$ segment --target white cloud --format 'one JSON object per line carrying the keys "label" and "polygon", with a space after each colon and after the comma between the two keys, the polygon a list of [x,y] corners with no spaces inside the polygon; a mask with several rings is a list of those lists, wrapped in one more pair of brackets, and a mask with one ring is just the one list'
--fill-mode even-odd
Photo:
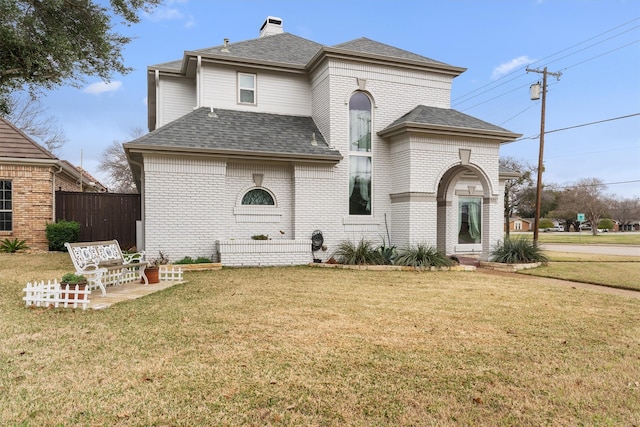
{"label": "white cloud", "polygon": [[85,93],[97,95],[108,92],[114,92],[119,90],[122,86],[122,81],[113,81],[108,83],[104,82],[99,82],[93,83],[86,87],[83,91]]}
{"label": "white cloud", "polygon": [[151,14],[146,14],[152,22],[156,22],[174,20],[181,20],[185,17],[179,10],[171,8],[165,9],[159,9],[155,11]]}
{"label": "white cloud", "polygon": [[499,78],[509,73],[514,70],[526,65],[530,64],[536,61],[535,59],[532,59],[527,56],[521,56],[516,58],[502,64],[495,68],[492,73],[491,78],[494,80]]}
{"label": "white cloud", "polygon": [[195,26],[196,24],[195,18],[191,15],[189,15],[185,24],[185,28],[189,29]]}
{"label": "white cloud", "polygon": [[148,104],[148,97],[144,97],[142,100],[142,102],[146,107]]}

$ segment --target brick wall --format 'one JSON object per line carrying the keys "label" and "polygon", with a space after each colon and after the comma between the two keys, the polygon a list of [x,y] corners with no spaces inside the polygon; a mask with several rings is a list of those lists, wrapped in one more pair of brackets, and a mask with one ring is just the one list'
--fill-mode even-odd
{"label": "brick wall", "polygon": [[31,250],[40,251],[49,250],[45,232],[46,223],[53,220],[53,203],[52,168],[47,166],[23,165],[0,165],[0,180],[12,180],[13,231],[0,231],[0,239],[6,238],[24,240]]}

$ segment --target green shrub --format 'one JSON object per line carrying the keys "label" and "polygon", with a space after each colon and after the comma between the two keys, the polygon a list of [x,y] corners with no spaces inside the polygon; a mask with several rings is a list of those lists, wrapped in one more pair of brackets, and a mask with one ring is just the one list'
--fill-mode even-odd
{"label": "green shrub", "polygon": [[614,229],[615,225],[613,221],[610,219],[603,219],[599,221],[598,225],[598,229],[605,230],[609,230]]}
{"label": "green shrub", "polygon": [[556,226],[555,225],[551,220],[543,218],[539,221],[539,225],[538,228],[541,229],[552,229]]}
{"label": "green shrub", "polygon": [[0,252],[13,253],[17,252],[17,251],[29,249],[29,248],[26,244],[26,240],[18,240],[17,238],[12,240],[7,238],[0,242]]}
{"label": "green shrub", "polygon": [[253,240],[269,240],[269,238],[268,236],[263,234],[258,234],[260,235],[254,235],[250,238]]}
{"label": "green shrub", "polygon": [[173,264],[192,264],[194,263],[194,259],[188,256],[185,256],[185,257],[181,259],[174,262]]}
{"label": "green shrub", "polygon": [[348,240],[340,242],[332,255],[339,263],[349,265],[376,265],[383,264],[383,260],[379,252],[374,247],[372,242],[362,239],[357,245]]}
{"label": "green shrub", "polygon": [[375,250],[379,255],[382,264],[387,265],[392,265],[397,255],[397,251],[395,246],[387,246],[384,238],[382,244],[377,248]]}
{"label": "green shrub", "polygon": [[455,264],[453,260],[449,258],[442,252],[432,247],[427,246],[423,244],[416,244],[418,245],[408,247],[400,251],[395,260],[395,264],[404,266],[423,267],[428,267],[432,266],[436,267],[451,266]]}
{"label": "green shrub", "polygon": [[46,235],[50,251],[66,251],[65,242],[73,243],[79,241],[80,233],[80,224],[75,221],[61,220],[55,223],[46,223]]}
{"label": "green shrub", "polygon": [[548,263],[548,258],[542,252],[539,246],[533,241],[523,236],[515,238],[508,238],[503,241],[498,243],[493,249],[490,254],[490,259],[495,262],[510,264],[519,263],[532,263],[537,262]]}
{"label": "green shrub", "polygon": [[212,263],[211,259],[204,257],[199,257],[195,259],[189,256],[185,256],[185,257],[179,260],[174,262],[173,264],[193,264]]}
{"label": "green shrub", "polygon": [[61,283],[70,284],[76,284],[86,282],[86,280],[85,276],[74,273],[67,273],[61,277]]}

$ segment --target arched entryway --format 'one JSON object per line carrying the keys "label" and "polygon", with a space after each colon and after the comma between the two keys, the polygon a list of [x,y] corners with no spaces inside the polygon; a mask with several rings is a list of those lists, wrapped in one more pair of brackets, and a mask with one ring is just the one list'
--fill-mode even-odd
{"label": "arched entryway", "polygon": [[487,258],[490,249],[492,228],[491,223],[491,215],[496,199],[491,197],[492,191],[490,183],[484,171],[472,164],[463,165],[458,164],[452,166],[444,172],[438,182],[437,195],[437,245],[438,249],[448,254],[469,254],[478,255],[483,258]]}

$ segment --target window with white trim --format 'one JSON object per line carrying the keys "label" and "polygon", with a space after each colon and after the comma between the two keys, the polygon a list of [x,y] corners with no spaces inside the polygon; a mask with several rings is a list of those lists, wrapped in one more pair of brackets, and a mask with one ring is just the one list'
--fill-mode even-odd
{"label": "window with white trim", "polygon": [[8,180],[0,180],[0,231],[12,231],[12,181]]}
{"label": "window with white trim", "polygon": [[371,102],[368,96],[362,92],[357,92],[350,98],[349,105],[349,199],[349,215],[371,215],[372,211],[371,190],[372,184],[371,109]]}
{"label": "window with white trim", "polygon": [[238,103],[243,104],[247,104],[256,105],[256,82],[257,78],[255,74],[242,73],[238,73]]}
{"label": "window with white trim", "polygon": [[458,244],[476,244],[481,243],[481,230],[482,218],[481,214],[482,202],[481,198],[477,197],[460,197],[458,204]]}

